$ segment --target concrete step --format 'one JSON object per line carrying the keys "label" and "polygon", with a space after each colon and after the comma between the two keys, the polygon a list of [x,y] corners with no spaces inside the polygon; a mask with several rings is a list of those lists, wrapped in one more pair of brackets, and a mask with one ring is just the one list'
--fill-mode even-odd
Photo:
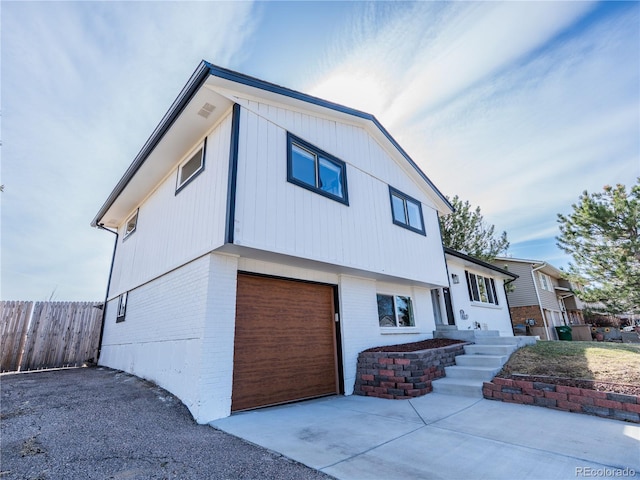
{"label": "concrete step", "polygon": [[501,368],[508,359],[508,355],[458,355],[456,358],[456,365],[462,366],[479,367],[486,367]]}
{"label": "concrete step", "polygon": [[468,397],[482,398],[482,390],[483,380],[474,380],[451,378],[447,377],[432,381],[433,392],[451,395],[458,395]]}
{"label": "concrete step", "polygon": [[501,367],[476,367],[455,365],[451,366],[445,367],[445,373],[447,378],[451,378],[473,380],[478,380],[489,381],[500,371]]}
{"label": "concrete step", "polygon": [[481,336],[476,336],[475,341],[476,345],[517,345],[520,343],[516,337],[503,337]]}
{"label": "concrete step", "polygon": [[509,336],[494,338],[496,337],[490,337],[476,336],[475,343],[479,345],[517,345],[518,348],[529,345],[534,345],[539,338],[530,336]]}
{"label": "concrete step", "polygon": [[456,325],[440,324],[436,324],[436,330],[447,331],[457,331],[458,329]]}
{"label": "concrete step", "polygon": [[465,354],[472,355],[505,355],[509,356],[518,348],[514,345],[464,345]]}
{"label": "concrete step", "polygon": [[476,338],[493,337],[500,337],[500,334],[498,330],[479,330],[477,329],[473,331]]}

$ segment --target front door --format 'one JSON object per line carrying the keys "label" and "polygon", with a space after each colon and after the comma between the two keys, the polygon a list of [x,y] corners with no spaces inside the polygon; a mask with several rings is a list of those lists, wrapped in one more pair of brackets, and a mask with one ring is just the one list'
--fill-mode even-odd
{"label": "front door", "polygon": [[449,325],[455,325],[455,320],[454,316],[451,296],[449,288],[443,288],[443,294],[445,302],[445,306],[447,315],[447,320]]}
{"label": "front door", "polygon": [[442,325],[443,323],[441,306],[440,302],[440,298],[439,289],[431,289],[431,295],[435,321],[436,325]]}

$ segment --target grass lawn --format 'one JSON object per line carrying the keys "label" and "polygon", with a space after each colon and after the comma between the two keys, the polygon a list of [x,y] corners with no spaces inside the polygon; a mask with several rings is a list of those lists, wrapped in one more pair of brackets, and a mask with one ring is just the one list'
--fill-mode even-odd
{"label": "grass lawn", "polygon": [[535,376],[546,376],[561,377],[573,379],[586,379],[598,382],[606,382],[640,386],[640,345],[599,342],[545,341],[539,341],[536,345],[524,347],[514,353],[498,376],[505,376],[517,374]]}

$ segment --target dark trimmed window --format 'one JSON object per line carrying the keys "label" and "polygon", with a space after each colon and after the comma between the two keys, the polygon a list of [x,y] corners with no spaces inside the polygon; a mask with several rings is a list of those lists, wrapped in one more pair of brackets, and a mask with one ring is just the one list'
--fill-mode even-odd
{"label": "dark trimmed window", "polygon": [[493,278],[481,276],[465,271],[469,295],[471,301],[486,303],[497,305],[499,304],[494,280]]}
{"label": "dark trimmed window", "polygon": [[178,174],[176,188],[176,194],[184,188],[189,183],[194,179],[204,170],[205,163],[206,141],[206,137],[205,140],[200,148],[178,167]]}
{"label": "dark trimmed window", "polygon": [[287,133],[287,143],[288,147],[287,158],[287,180],[292,183],[334,200],[348,205],[348,198],[346,168],[345,162],[323,151],[290,133]]}
{"label": "dark trimmed window", "polygon": [[389,190],[393,223],[407,229],[426,236],[421,205],[421,202],[389,186]]}
{"label": "dark trimmed window", "polygon": [[407,296],[398,296],[381,294],[377,294],[377,302],[380,327],[411,327],[415,326],[413,310],[411,298]]}
{"label": "dark trimmed window", "polygon": [[116,323],[122,322],[125,320],[126,312],[127,300],[128,296],[128,292],[125,292],[119,296]]}
{"label": "dark trimmed window", "polygon": [[138,214],[139,210],[137,209],[134,214],[130,216],[125,225],[125,229],[123,237],[123,241],[125,239],[135,232],[137,225]]}

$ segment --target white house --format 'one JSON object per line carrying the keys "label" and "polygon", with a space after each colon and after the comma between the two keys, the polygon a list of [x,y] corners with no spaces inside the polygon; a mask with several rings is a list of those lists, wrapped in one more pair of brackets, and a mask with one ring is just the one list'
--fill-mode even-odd
{"label": "white house", "polygon": [[[474,339],[472,332],[476,330],[489,330],[498,331],[500,336],[514,336],[513,332],[510,312],[505,285],[514,281],[519,276],[508,271],[478,259],[446,247],[444,247],[450,286],[446,288],[432,290],[435,319],[438,330],[444,331],[446,336],[452,337]],[[442,325],[455,325],[456,333],[442,329]],[[468,331],[472,335],[465,335]]]}
{"label": "white house", "polygon": [[203,62],[201,63],[92,221],[92,225],[117,232],[109,284],[99,363],[152,380],[181,398],[198,422],[204,423],[246,409],[324,395],[352,393],[358,352],[373,346],[431,339],[435,324],[431,291],[449,285],[437,217],[452,212],[450,204],[374,116]]}

